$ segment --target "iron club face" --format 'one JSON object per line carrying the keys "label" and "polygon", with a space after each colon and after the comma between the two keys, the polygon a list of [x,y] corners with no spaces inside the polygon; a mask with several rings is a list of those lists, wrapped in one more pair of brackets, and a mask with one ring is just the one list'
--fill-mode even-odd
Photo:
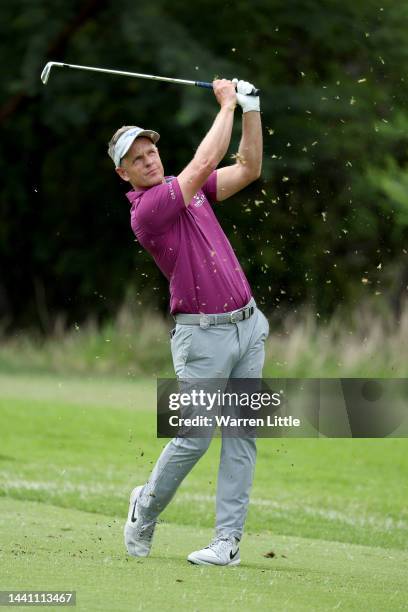
{"label": "iron club face", "polygon": [[51,70],[54,65],[62,66],[63,64],[55,62],[48,62],[45,66],[41,74],[41,80],[44,85],[46,85],[48,81]]}
{"label": "iron club face", "polygon": [[41,80],[44,85],[47,84],[47,83],[49,76],[51,70],[52,64],[50,61],[49,63],[47,63],[43,70],[41,74]]}

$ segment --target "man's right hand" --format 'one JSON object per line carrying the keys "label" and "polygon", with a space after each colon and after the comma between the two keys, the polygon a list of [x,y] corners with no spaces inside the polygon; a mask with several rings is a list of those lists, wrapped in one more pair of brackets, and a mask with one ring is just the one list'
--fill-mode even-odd
{"label": "man's right hand", "polygon": [[221,107],[229,107],[232,109],[236,107],[237,101],[237,97],[236,93],[235,84],[231,80],[223,79],[213,80],[213,88],[214,94],[217,100]]}

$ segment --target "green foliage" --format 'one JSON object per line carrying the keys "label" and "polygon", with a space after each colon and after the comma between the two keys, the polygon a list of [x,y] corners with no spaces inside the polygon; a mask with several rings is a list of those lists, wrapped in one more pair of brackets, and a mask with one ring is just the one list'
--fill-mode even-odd
{"label": "green foliage", "polygon": [[[264,174],[260,181],[217,209],[218,216],[238,253],[257,298],[267,311],[280,313],[306,302],[323,315],[332,312],[340,302],[350,306],[379,290],[397,302],[405,286],[389,285],[384,270],[407,270],[406,253],[401,246],[407,235],[406,191],[407,139],[408,6],[401,0],[367,1],[268,0],[228,3],[201,0],[187,5],[182,0],[57,2],[17,0],[0,6],[0,28],[3,66],[8,66],[0,84],[2,139],[0,146],[3,180],[0,192],[0,253],[2,273],[0,280],[0,315],[12,324],[39,325],[47,331],[58,313],[68,312],[70,322],[86,320],[91,312],[98,318],[114,315],[129,286],[141,294],[149,290],[152,309],[167,310],[167,285],[149,256],[136,246],[129,225],[128,206],[106,151],[106,143],[119,125],[132,123],[156,129],[161,133],[160,149],[168,174],[177,174],[189,160],[215,115],[216,105],[209,91],[83,72],[55,69],[46,88],[38,79],[44,63],[49,59],[204,80],[220,76],[248,78],[261,88],[265,144]],[[237,121],[231,153],[238,144],[239,126]]]}
{"label": "green foliage", "polygon": [[384,195],[390,211],[397,219],[397,225],[400,230],[404,230],[408,225],[408,168],[399,166],[393,158],[388,157],[385,168],[376,169],[372,168],[369,177],[372,182]]}

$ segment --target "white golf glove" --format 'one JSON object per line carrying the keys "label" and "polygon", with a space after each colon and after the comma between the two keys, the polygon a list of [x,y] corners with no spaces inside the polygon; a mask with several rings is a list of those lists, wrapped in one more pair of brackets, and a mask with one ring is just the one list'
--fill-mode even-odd
{"label": "white golf glove", "polygon": [[260,100],[259,96],[246,95],[255,88],[254,85],[246,81],[240,80],[235,78],[231,81],[236,85],[237,95],[237,103],[241,106],[243,113],[251,111],[260,111]]}

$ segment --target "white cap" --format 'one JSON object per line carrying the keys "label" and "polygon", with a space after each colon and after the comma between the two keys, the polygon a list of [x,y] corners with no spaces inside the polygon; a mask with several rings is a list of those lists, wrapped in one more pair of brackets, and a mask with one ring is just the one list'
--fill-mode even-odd
{"label": "white cap", "polygon": [[116,167],[119,167],[121,159],[125,156],[135,139],[142,136],[149,138],[155,144],[159,140],[160,136],[157,132],[150,130],[145,130],[142,128],[136,126],[132,126],[121,135],[113,147],[109,147],[108,153],[112,159]]}

